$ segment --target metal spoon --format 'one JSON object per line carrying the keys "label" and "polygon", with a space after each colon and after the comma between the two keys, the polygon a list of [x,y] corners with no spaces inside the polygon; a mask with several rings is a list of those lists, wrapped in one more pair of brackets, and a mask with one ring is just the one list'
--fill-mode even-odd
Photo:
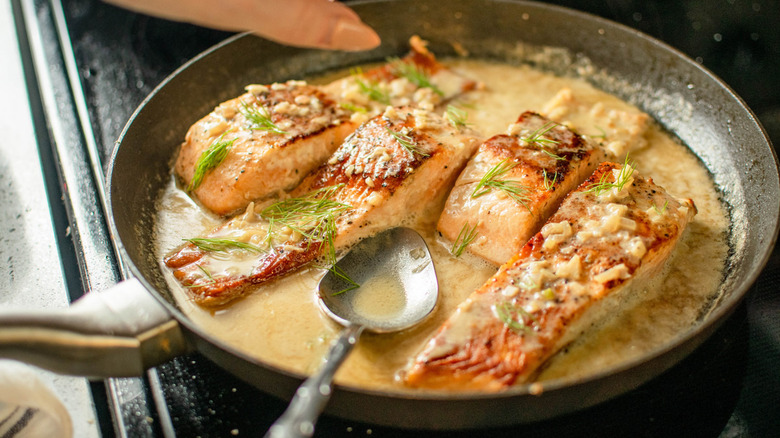
{"label": "metal spoon", "polygon": [[[359,243],[324,276],[319,285],[319,304],[326,314],[345,327],[337,341],[332,345],[321,369],[300,386],[287,409],[266,433],[265,438],[298,437],[312,437],[317,419],[331,396],[333,375],[353,347],[364,329],[377,333],[389,333],[409,328],[423,320],[435,307],[438,297],[438,285],[433,262],[424,240],[416,231],[408,228],[395,228],[380,233]],[[344,274],[360,286],[356,288],[340,274]]]}

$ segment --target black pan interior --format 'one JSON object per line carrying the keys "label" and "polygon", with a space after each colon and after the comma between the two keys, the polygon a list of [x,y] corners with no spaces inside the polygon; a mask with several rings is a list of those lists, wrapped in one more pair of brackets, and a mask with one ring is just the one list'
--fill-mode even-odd
{"label": "black pan interior", "polygon": [[[481,0],[362,2],[352,4],[363,19],[378,31],[384,41],[379,49],[362,53],[324,52],[283,47],[249,35],[234,37],[183,66],[150,95],[129,122],[114,153],[109,180],[111,213],[114,229],[134,273],[162,297],[200,350],[224,367],[268,392],[284,397],[289,396],[300,379],[259,364],[210,338],[178,311],[162,277],[150,243],[154,238],[155,201],[170,178],[170,163],[188,127],[222,101],[239,95],[245,85],[297,78],[406,53],[408,38],[416,33],[430,42],[430,49],[440,57],[455,56],[464,50],[474,57],[526,63],[564,75],[582,75],[594,85],[638,105],[689,147],[710,171],[730,211],[732,223],[730,242],[732,250],[721,297],[699,325],[675,344],[644,361],[594,377],[586,382],[552,382],[541,397],[528,395],[527,386],[499,396],[429,397],[395,397],[345,389],[336,392],[330,411],[352,419],[397,425],[402,421],[410,427],[451,428],[500,425],[537,420],[591,405],[631,389],[663,371],[694,349],[737,304],[762,269],[777,236],[780,195],[776,157],[763,129],[741,100],[720,80],[676,51],[636,31],[587,14],[538,3]],[[372,397],[368,408],[365,397]]]}

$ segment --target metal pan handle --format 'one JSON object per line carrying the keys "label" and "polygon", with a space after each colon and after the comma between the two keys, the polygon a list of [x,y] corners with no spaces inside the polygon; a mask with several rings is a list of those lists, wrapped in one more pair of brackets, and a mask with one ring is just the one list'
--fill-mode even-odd
{"label": "metal pan handle", "polygon": [[94,378],[140,376],[146,369],[165,362],[191,350],[177,322],[169,313],[142,285],[136,278],[121,282],[107,291],[89,293],[75,302],[69,308],[50,310],[0,310],[0,357],[15,359],[59,373]]}

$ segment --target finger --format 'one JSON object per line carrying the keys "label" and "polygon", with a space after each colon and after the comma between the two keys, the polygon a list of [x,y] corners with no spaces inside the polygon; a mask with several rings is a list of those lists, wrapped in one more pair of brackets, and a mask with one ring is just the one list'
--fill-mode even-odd
{"label": "finger", "polygon": [[218,3],[211,0],[105,0],[108,2],[140,12],[178,21],[184,21],[218,29],[236,31],[249,31],[283,44],[306,47],[348,50],[366,50],[377,46],[380,42],[378,35],[368,26],[361,21],[357,14],[345,5],[327,0],[224,0]]}

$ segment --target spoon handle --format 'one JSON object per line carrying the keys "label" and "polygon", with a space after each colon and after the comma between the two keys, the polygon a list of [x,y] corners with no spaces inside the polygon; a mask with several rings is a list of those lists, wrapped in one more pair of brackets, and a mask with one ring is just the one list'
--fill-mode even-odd
{"label": "spoon handle", "polygon": [[362,326],[353,324],[345,328],[341,333],[338,339],[331,347],[323,365],[317,373],[309,377],[297,390],[287,409],[269,429],[264,438],[278,438],[311,437],[318,417],[324,409],[330,397],[332,390],[332,382],[334,374],[357,342],[362,331]]}

